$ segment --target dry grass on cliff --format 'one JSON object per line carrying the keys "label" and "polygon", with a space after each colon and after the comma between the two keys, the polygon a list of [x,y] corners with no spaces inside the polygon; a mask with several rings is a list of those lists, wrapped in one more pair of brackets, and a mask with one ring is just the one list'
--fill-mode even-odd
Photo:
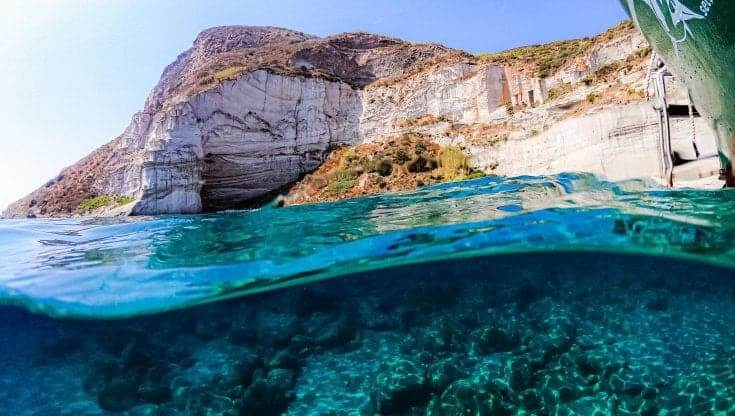
{"label": "dry grass on cliff", "polygon": [[443,115],[439,115],[427,114],[415,118],[404,120],[399,123],[399,127],[403,128],[416,127],[421,127],[426,126],[433,125],[444,122],[451,122],[452,120],[449,116]]}
{"label": "dry grass on cliff", "polygon": [[460,137],[466,142],[470,144],[481,145],[492,145],[507,140],[510,133],[519,127],[507,121],[502,122],[484,123],[454,123],[444,132],[444,136],[450,138]]}
{"label": "dry grass on cliff", "polygon": [[636,29],[631,21],[625,21],[603,33],[593,38],[587,38],[552,42],[547,44],[526,46],[495,53],[480,54],[478,57],[481,63],[498,64],[506,66],[516,66],[520,65],[527,66],[533,71],[535,76],[542,78],[546,78],[554,74],[568,63],[588,52],[593,46],[608,42]]}
{"label": "dry grass on cliff", "polygon": [[579,39],[554,42],[543,45],[536,45],[517,48],[502,52],[491,54],[483,54],[479,56],[481,62],[509,66],[524,64],[531,65],[536,76],[540,78],[545,78],[553,74],[568,62],[575,58],[580,56],[587,52],[594,43],[588,39]]}

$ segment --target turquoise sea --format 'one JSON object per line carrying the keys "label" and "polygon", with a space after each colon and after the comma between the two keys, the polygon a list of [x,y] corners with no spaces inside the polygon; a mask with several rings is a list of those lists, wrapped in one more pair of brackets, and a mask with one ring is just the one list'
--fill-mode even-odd
{"label": "turquoise sea", "polygon": [[196,215],[108,219],[0,220],[0,415],[516,415],[735,415],[735,192],[728,190],[664,190],[642,181],[608,183],[590,175],[566,174],[547,177],[489,178],[425,187],[415,191],[331,203]]}

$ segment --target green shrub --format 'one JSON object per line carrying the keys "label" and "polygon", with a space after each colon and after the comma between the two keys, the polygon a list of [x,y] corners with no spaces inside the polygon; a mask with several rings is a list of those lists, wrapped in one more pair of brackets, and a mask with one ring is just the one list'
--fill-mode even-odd
{"label": "green shrub", "polygon": [[442,147],[439,153],[438,162],[440,169],[440,173],[443,178],[447,180],[455,180],[464,177],[470,173],[470,162],[469,158],[460,148],[452,146]]}
{"label": "green shrub", "polygon": [[625,65],[619,61],[616,61],[609,64],[602,66],[595,70],[594,74],[595,78],[601,80],[606,80],[609,76],[614,74]]}
{"label": "green shrub", "polygon": [[376,169],[375,169],[378,174],[383,177],[390,176],[392,172],[393,168],[391,160],[386,158],[384,158],[377,162],[377,164]]}
{"label": "green shrub", "polygon": [[415,173],[428,172],[434,170],[439,166],[435,158],[430,157],[423,154],[419,154],[413,159],[409,162],[407,167],[409,172]]}
{"label": "green shrub", "polygon": [[357,175],[350,169],[340,169],[332,174],[327,189],[328,193],[335,196],[340,196],[345,194],[355,186]]}
{"label": "green shrub", "polygon": [[484,172],[480,171],[475,171],[469,174],[464,177],[465,180],[471,180],[476,179],[483,178],[487,176]]}
{"label": "green shrub", "polygon": [[416,155],[420,155],[426,152],[427,151],[427,147],[425,142],[423,141],[418,141],[415,146],[415,151]]}
{"label": "green shrub", "polygon": [[408,152],[405,148],[399,148],[396,152],[393,158],[393,162],[399,165],[403,165],[411,159]]}
{"label": "green shrub", "polygon": [[119,195],[114,197],[114,201],[117,206],[120,206],[128,204],[133,202],[136,200],[132,197],[123,195]]}
{"label": "green shrub", "polygon": [[117,195],[105,195],[84,199],[77,207],[79,211],[86,212],[93,211],[105,207],[116,207],[128,204],[134,201],[135,199],[129,196]]}
{"label": "green shrub", "polygon": [[104,196],[99,196],[91,198],[85,199],[79,204],[78,209],[82,211],[91,211],[110,205],[112,202],[111,197],[106,195]]}
{"label": "green shrub", "polygon": [[547,100],[553,100],[560,97],[569,92],[573,89],[571,83],[565,83],[553,88],[549,89],[547,95]]}
{"label": "green shrub", "polygon": [[595,103],[600,97],[600,95],[596,93],[593,92],[587,95],[586,100],[590,103]]}

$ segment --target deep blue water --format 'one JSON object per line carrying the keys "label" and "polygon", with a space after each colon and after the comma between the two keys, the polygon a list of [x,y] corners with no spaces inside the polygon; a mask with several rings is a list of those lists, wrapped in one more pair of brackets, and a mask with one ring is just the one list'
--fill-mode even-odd
{"label": "deep blue water", "polygon": [[0,414],[58,415],[126,414],[137,415],[342,415],[405,414],[410,415],[735,414],[735,193],[730,191],[660,190],[641,182],[607,183],[588,175],[565,174],[553,177],[490,178],[423,188],[417,191],[332,203],[192,216],[116,219],[0,220],[0,334]]}

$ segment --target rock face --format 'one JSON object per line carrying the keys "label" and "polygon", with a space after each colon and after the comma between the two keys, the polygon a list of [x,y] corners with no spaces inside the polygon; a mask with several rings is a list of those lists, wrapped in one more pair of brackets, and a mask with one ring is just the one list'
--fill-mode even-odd
{"label": "rock face", "polygon": [[[529,62],[493,64],[471,55],[434,44],[417,44],[361,32],[320,38],[284,29],[240,26],[211,28],[199,34],[192,47],[168,66],[140,112],[134,115],[125,132],[6,210],[4,216],[45,216],[77,214],[82,200],[112,194],[134,199],[124,210],[132,214],[192,213],[248,206],[257,203],[319,167],[335,148],[381,141],[416,132],[440,144],[457,145],[469,153],[477,167],[494,174],[542,173],[582,169],[617,179],[657,174],[654,112],[643,109],[642,94],[620,96],[622,87],[638,91],[643,85],[644,40],[628,26],[595,39],[586,50],[544,79],[534,75]],[[607,81],[596,75],[614,63],[613,72],[624,80]],[[593,106],[584,103],[591,95],[608,97]],[[594,75],[595,81],[581,83]],[[627,169],[640,164],[640,170]]]}
{"label": "rock face", "polygon": [[[428,73],[412,77],[400,82],[370,86],[363,92],[364,107],[360,122],[360,131],[362,139],[366,141],[375,141],[406,131],[406,122],[427,115],[441,116],[453,123],[471,123],[488,122],[503,116],[505,112],[503,104],[509,100],[505,69],[501,66],[460,63],[440,67]],[[495,114],[499,109],[501,114]]]}
{"label": "rock face", "polygon": [[[140,153],[140,176],[132,181],[123,181],[120,185],[132,184],[142,194],[133,211],[137,214],[189,213],[226,208],[246,203],[295,181],[303,174],[318,167],[327,151],[337,146],[353,144],[359,139],[357,129],[361,103],[358,93],[347,84],[315,78],[289,77],[258,70],[224,82],[213,90],[198,94],[178,104],[161,116],[133,129],[118,150],[125,153]],[[122,193],[136,190],[122,188]]]}
{"label": "rock face", "polygon": [[[564,171],[593,172],[603,177],[614,180],[646,177],[655,178],[660,174],[660,153],[657,137],[659,130],[656,113],[648,102],[614,106],[581,116],[562,121],[537,135],[498,143],[494,147],[471,145],[468,150],[479,169],[492,169],[496,174],[511,176],[526,174],[548,174]],[[678,154],[694,159],[693,147],[689,139],[691,126],[690,120],[672,120],[672,146]],[[695,128],[700,134],[699,149],[702,154],[713,155],[717,151],[711,131],[703,119],[696,119]]]}
{"label": "rock face", "polygon": [[420,72],[427,66],[473,59],[470,55],[437,45],[417,44],[364,33],[345,34],[323,39],[283,29],[242,26],[213,28],[200,33],[192,47],[165,69],[160,81],[147,99],[144,110],[136,114],[123,134],[75,165],[66,169],[56,178],[8,208],[4,215],[12,216],[72,214],[82,200],[101,195],[125,195],[136,198],[129,211],[133,214],[191,213],[242,206],[294,182],[302,175],[318,167],[332,149],[361,141],[360,122],[363,112],[363,87],[379,79],[384,80]]}

